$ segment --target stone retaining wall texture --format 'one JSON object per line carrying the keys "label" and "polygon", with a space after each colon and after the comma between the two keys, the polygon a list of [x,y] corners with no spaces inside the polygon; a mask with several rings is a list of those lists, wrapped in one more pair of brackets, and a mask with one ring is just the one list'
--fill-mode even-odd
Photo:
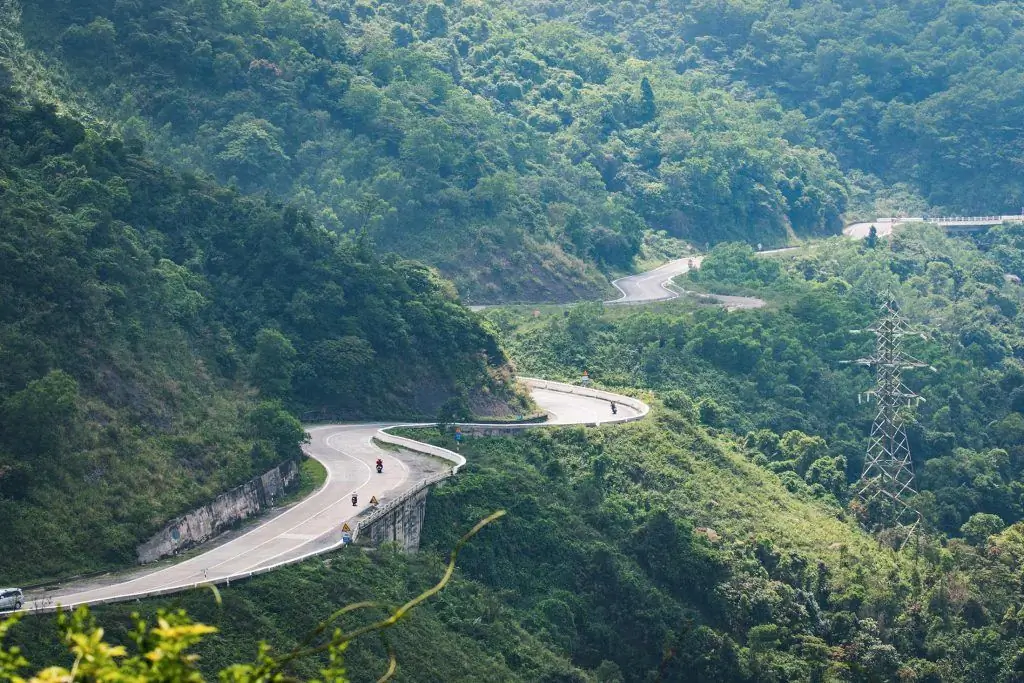
{"label": "stone retaining wall texture", "polygon": [[414,552],[419,549],[421,533],[426,514],[426,503],[430,487],[425,487],[369,524],[366,529],[360,532],[360,542],[367,543],[377,546],[385,542],[396,542],[404,552]]}
{"label": "stone retaining wall texture", "polygon": [[205,542],[230,526],[270,507],[283,495],[286,489],[298,477],[299,467],[297,461],[289,461],[242,485],[217,497],[214,501],[174,520],[158,533],[136,548],[139,564],[149,563]]}

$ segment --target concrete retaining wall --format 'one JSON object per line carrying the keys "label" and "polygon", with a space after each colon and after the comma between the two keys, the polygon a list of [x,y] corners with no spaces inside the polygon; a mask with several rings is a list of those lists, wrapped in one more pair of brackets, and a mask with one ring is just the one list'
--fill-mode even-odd
{"label": "concrete retaining wall", "polygon": [[409,495],[403,497],[398,504],[391,506],[383,514],[375,515],[371,522],[359,524],[358,540],[363,543],[369,543],[376,545],[386,542],[397,542],[401,549],[407,552],[415,552],[419,547],[421,533],[426,513],[426,503],[429,492],[429,485],[425,485]]}
{"label": "concrete retaining wall", "polygon": [[217,497],[214,501],[174,520],[158,533],[136,548],[139,564],[146,564],[176,553],[204,542],[232,525],[272,506],[275,501],[283,495],[286,489],[298,477],[299,467],[297,462],[289,461],[242,485]]}

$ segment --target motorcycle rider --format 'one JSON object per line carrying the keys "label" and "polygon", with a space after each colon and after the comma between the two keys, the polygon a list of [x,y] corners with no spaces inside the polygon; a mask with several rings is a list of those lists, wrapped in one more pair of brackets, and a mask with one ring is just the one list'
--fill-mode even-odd
{"label": "motorcycle rider", "polygon": [[617,409],[616,405],[614,401],[610,401],[611,411],[613,415],[617,413]]}
{"label": "motorcycle rider", "polygon": [[378,473],[382,473],[383,467],[383,463],[382,459],[378,458],[376,461],[376,469]]}

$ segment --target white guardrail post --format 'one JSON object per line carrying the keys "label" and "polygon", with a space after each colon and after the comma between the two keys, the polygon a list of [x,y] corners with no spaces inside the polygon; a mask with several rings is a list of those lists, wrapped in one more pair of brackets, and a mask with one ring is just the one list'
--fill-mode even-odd
{"label": "white guardrail post", "polygon": [[[465,456],[445,448],[390,434],[388,430],[403,427],[425,427],[429,424],[418,423],[388,426],[377,431],[375,438],[382,442],[442,459],[452,463],[450,469],[423,480],[397,498],[378,508],[359,521],[352,536],[353,542],[357,537],[358,533],[424,489],[457,473],[466,462]],[[252,570],[215,578],[202,582],[191,582],[135,593],[95,600],[70,603],[60,606],[60,610],[70,610],[82,604],[107,604],[160,596],[205,586],[229,584],[233,581],[243,580],[335,550],[344,545],[339,533],[339,539],[326,546]],[[600,390],[554,381],[522,377],[520,381],[530,387],[612,401],[634,409],[638,414],[597,421],[588,424],[626,423],[642,419],[650,412],[650,407],[638,399]],[[504,424],[484,423],[472,423],[462,424],[463,428],[484,430],[497,428],[515,430],[547,426],[541,422]],[[57,612],[58,606],[53,603],[22,611],[33,613]]]}

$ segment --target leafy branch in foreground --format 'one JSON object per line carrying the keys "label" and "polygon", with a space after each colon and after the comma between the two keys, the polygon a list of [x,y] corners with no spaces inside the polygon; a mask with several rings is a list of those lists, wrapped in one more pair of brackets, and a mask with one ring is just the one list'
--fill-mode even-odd
{"label": "leafy branch in foreground", "polygon": [[[84,605],[71,614],[62,613],[57,618],[63,641],[75,658],[70,669],[57,666],[47,667],[28,679],[18,674],[30,664],[17,647],[6,648],[3,643],[8,632],[20,619],[16,616],[0,623],[0,680],[16,683],[69,683],[73,681],[102,681],[106,683],[173,682],[200,683],[205,680],[197,668],[198,655],[188,653],[204,636],[217,632],[217,628],[192,621],[184,611],[158,611],[156,627],[151,628],[134,613],[135,629],[128,634],[138,653],[130,656],[124,646],[108,644],[104,639],[104,630],[96,624]],[[347,683],[343,654],[352,640],[375,632],[381,636],[389,658],[387,671],[379,678],[380,682],[390,680],[397,671],[397,658],[384,633],[413,610],[444,589],[453,576],[459,552],[481,529],[506,514],[504,510],[499,510],[480,521],[455,544],[443,577],[433,586],[390,612],[387,617],[348,631],[337,625],[342,616],[361,610],[386,607],[373,601],[356,603],[340,608],[308,634],[297,647],[279,658],[273,658],[269,645],[261,642],[255,663],[230,665],[219,673],[219,679],[227,683],[280,683],[297,680],[286,673],[286,668],[295,661],[324,653],[328,655],[328,664],[321,672],[323,681]]]}

